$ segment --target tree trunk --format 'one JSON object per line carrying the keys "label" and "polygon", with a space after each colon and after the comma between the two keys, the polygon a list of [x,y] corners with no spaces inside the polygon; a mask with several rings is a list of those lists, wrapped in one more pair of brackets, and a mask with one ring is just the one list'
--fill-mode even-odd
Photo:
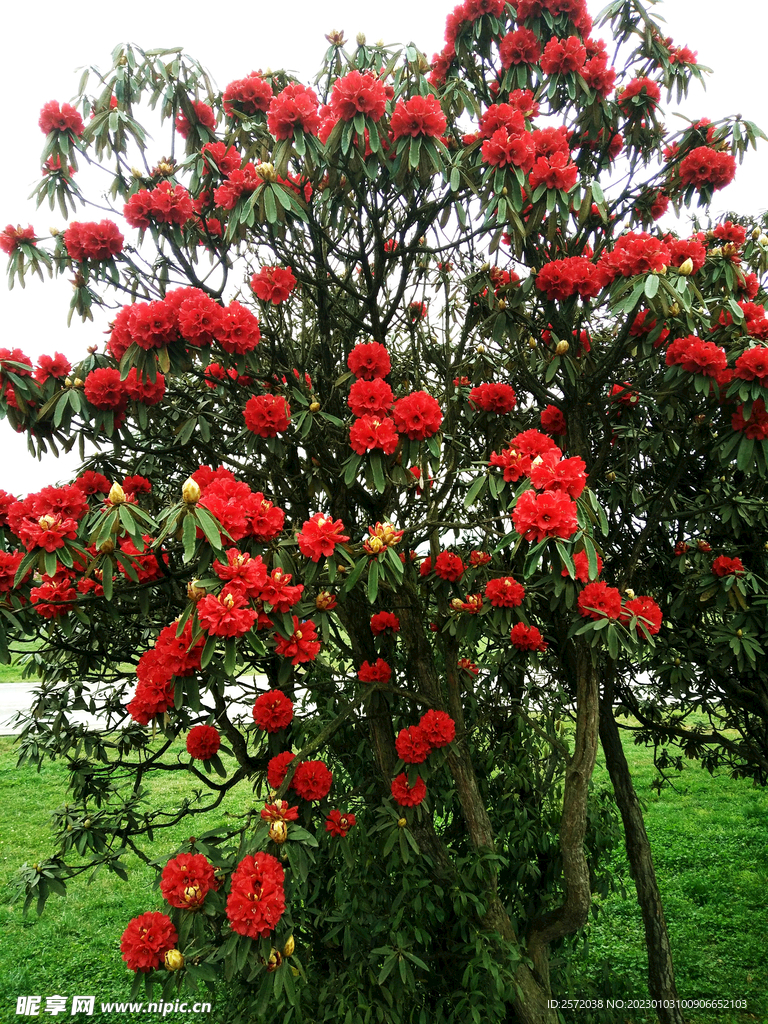
{"label": "tree trunk", "polygon": [[[648,987],[651,998],[660,1002],[657,1013],[660,1024],[684,1024],[684,1018],[677,1003],[678,997],[675,982],[670,944],[648,838],[639,801],[632,783],[630,771],[622,746],[618,728],[613,714],[612,701],[601,701],[600,735],[608,769],[623,822],[627,854],[643,918],[648,959]],[[664,1007],[664,1002],[671,1002],[672,1006]]]}

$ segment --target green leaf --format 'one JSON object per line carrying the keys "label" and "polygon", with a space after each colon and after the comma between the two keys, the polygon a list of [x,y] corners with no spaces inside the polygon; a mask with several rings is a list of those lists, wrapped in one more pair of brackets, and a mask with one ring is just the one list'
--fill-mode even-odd
{"label": "green leaf", "polygon": [[375,452],[370,455],[370,465],[372,472],[375,486],[378,493],[383,493],[386,487],[386,481],[383,463],[381,457],[378,453]]}
{"label": "green leaf", "polygon": [[374,604],[377,598],[379,579],[379,568],[377,559],[372,559],[369,565],[367,589],[368,600],[370,604]]}
{"label": "green leaf", "polygon": [[463,503],[465,508],[471,507],[484,489],[488,481],[488,477],[484,475],[477,478],[473,483],[464,499]]}
{"label": "green leaf", "polygon": [[188,513],[183,520],[183,560],[185,563],[190,561],[194,555],[196,543],[196,530],[197,530],[195,518],[192,514]]}
{"label": "green leaf", "polygon": [[644,286],[644,293],[647,298],[652,299],[656,296],[659,288],[659,276],[652,274],[646,278]]}

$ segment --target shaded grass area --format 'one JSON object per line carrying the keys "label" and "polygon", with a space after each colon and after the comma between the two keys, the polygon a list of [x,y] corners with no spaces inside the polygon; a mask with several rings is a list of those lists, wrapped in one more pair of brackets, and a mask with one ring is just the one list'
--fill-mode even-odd
{"label": "shaded grass area", "polygon": [[[47,762],[39,773],[31,766],[16,767],[17,758],[12,737],[0,737],[0,1022],[27,1019],[15,1016],[17,996],[30,994],[44,997],[56,994],[68,997],[66,1021],[126,1021],[126,1013],[99,1013],[100,1002],[127,1001],[134,976],[123,963],[119,949],[121,935],[131,917],[161,907],[162,900],[154,882],[157,873],[134,856],[127,858],[129,883],[103,870],[91,882],[85,874],[69,883],[67,897],[51,896],[41,918],[32,909],[25,919],[21,902],[15,902],[11,879],[21,865],[46,858],[53,848],[48,815],[66,799],[66,771],[63,762]],[[197,834],[225,823],[227,810],[236,811],[237,796],[230,796],[216,811],[158,834],[154,849],[158,858],[167,858],[176,846],[189,837],[192,826]],[[173,806],[189,793],[189,781],[183,773],[174,773],[160,785],[150,783],[153,806]],[[69,1014],[73,995],[96,996],[96,1015]],[[173,1013],[162,1019],[174,1021],[211,1021],[209,1014]],[[202,989],[198,1000],[212,1000]],[[39,1019],[63,1019],[41,1013]]]}
{"label": "shaded grass area", "polygon": [[[672,943],[681,999],[747,999],[747,1010],[685,1010],[689,1024],[753,1024],[768,1021],[768,792],[753,789],[747,781],[710,776],[694,763],[659,794],[650,786],[656,776],[650,751],[627,742],[625,746],[639,794],[646,804],[646,822],[654,852]],[[133,977],[119,957],[119,939],[130,917],[161,906],[154,870],[131,857],[129,884],[104,872],[89,884],[84,877],[71,883],[67,898],[52,897],[43,916],[24,918],[7,882],[21,864],[46,856],[52,848],[47,815],[65,800],[66,772],[63,763],[45,763],[40,773],[27,765],[17,769],[12,737],[0,737],[0,1021],[14,1020],[18,995],[95,995],[99,1021],[125,1021],[125,1014],[98,1014],[99,1003],[127,999]],[[590,927],[586,951],[574,974],[572,997],[595,995],[595,985],[624,1000],[647,998],[642,922],[621,852],[614,867],[625,874],[629,897],[611,896],[604,901],[603,912]],[[196,834],[224,823],[227,811],[239,811],[236,795],[209,816],[158,836],[156,854],[164,859],[194,829]],[[651,1011],[625,1008],[595,1015],[582,1011],[566,1017],[568,1023],[644,1024],[657,1019]],[[188,793],[189,781],[180,773],[150,785],[152,803],[171,805]],[[207,1014],[169,1014],[166,1020],[211,1021]],[[609,785],[606,769],[597,765],[596,784]],[[86,1021],[94,1018],[68,1015],[67,1020]]]}
{"label": "shaded grass area", "polygon": [[[657,776],[652,759],[652,751],[626,740],[624,745],[638,794],[644,803],[646,826],[650,840],[672,946],[679,997],[683,1000],[746,1000],[747,1009],[684,1009],[685,1019],[698,1024],[751,1024],[768,1020],[768,793],[745,780],[734,780],[725,775],[711,776],[694,762],[658,793],[651,785]],[[596,981],[610,965],[609,982],[620,995],[648,999],[642,919],[635,900],[634,886],[627,871],[627,901],[616,894],[604,900],[602,913],[590,929],[585,975]],[[614,1019],[636,1023],[657,1020],[651,1012],[636,1010]],[[607,770],[598,763],[595,782],[610,786]],[[623,855],[616,866],[623,867]]]}

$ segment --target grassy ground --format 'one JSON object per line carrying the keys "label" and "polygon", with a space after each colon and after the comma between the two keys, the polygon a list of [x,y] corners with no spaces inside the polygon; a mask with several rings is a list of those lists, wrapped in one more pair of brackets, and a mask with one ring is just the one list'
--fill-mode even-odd
{"label": "grassy ground", "polygon": [[[646,825],[652,847],[673,951],[679,996],[686,1000],[747,1000],[747,1011],[719,1009],[711,1012],[686,1010],[686,1020],[724,1024],[743,1024],[768,1021],[768,793],[743,780],[733,780],[724,775],[713,777],[693,762],[673,784],[657,792],[650,787],[655,777],[650,750],[628,743],[624,745],[639,795],[645,804]],[[590,931],[588,961],[593,978],[598,976],[603,957],[609,961],[614,985],[625,984],[632,996],[648,998],[644,984],[646,968],[642,921],[634,897],[634,886],[627,878],[628,898],[625,902],[617,895],[605,901],[604,912]],[[596,781],[609,785],[607,772],[601,764],[596,768]],[[625,1018],[634,1022],[657,1019],[639,1011]]]}
{"label": "grassy ground", "polygon": [[[677,969],[681,999],[747,999],[748,1011],[685,1011],[689,1024],[754,1024],[768,1019],[768,794],[742,781],[710,776],[694,765],[675,784],[658,794],[651,789],[654,772],[649,751],[629,745],[627,751],[641,796],[647,803],[647,825],[655,854]],[[134,861],[129,885],[105,874],[88,885],[84,880],[73,883],[66,899],[53,897],[43,917],[24,919],[5,882],[24,861],[32,862],[51,848],[46,815],[65,799],[65,773],[61,763],[47,763],[39,774],[28,767],[16,768],[12,737],[0,737],[0,1021],[13,1020],[17,995],[95,995],[97,1004],[127,998],[131,979],[118,954],[120,936],[129,918],[159,905],[153,871]],[[609,961],[611,987],[620,998],[647,998],[642,928],[629,878],[629,899],[611,898],[590,930],[588,951],[582,969],[583,986],[569,996],[587,995],[590,980],[596,984]],[[188,786],[183,776],[173,777],[154,793],[155,800],[170,803]],[[656,1019],[639,1008],[602,1016],[601,1021],[637,1024]],[[158,852],[164,854],[189,833],[189,825],[158,842]],[[195,833],[222,823],[227,804],[205,823],[195,821]],[[97,1014],[99,1021],[125,1021],[125,1015]],[[168,1020],[211,1020],[188,1013]],[[592,1019],[585,1012],[568,1018],[580,1024]],[[598,782],[608,781],[603,767],[597,767]]]}

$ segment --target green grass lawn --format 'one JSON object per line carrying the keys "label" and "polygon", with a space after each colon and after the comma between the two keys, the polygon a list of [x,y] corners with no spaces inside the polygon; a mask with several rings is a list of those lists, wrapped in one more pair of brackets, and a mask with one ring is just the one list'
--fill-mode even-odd
{"label": "green grass lawn", "polygon": [[[650,751],[629,744],[627,751],[641,797],[647,804],[646,820],[655,856],[673,948],[681,999],[747,998],[748,1011],[686,1011],[689,1024],[754,1024],[768,1019],[768,793],[724,776],[711,777],[693,763],[674,784],[658,793],[651,789],[654,772]],[[82,878],[71,884],[67,898],[53,897],[42,917],[23,917],[20,904],[13,902],[8,880],[24,861],[32,862],[51,851],[47,814],[65,799],[66,770],[59,762],[47,763],[39,773],[28,767],[17,768],[12,737],[0,737],[0,1022],[25,1019],[15,1016],[17,994],[95,995],[99,1021],[125,1021],[125,1015],[98,1014],[98,1002],[127,999],[132,977],[119,956],[120,937],[130,917],[160,906],[153,872],[135,859],[128,884],[104,873],[89,884]],[[605,901],[604,912],[590,927],[588,950],[580,967],[585,987],[568,995],[585,996],[590,979],[596,983],[609,960],[612,986],[620,996],[647,998],[642,925],[623,857],[615,865],[626,872],[628,900],[615,896]],[[189,785],[181,774],[152,787],[156,802],[172,803]],[[639,1024],[656,1018],[640,1009],[602,1016],[600,1021]],[[190,833],[188,824],[158,839],[158,856],[163,856]],[[195,820],[195,833],[222,823],[228,807],[237,811],[233,798],[206,821]],[[211,1020],[188,1014],[167,1016],[171,1020]],[[568,1019],[585,1024],[595,1019],[582,1012]],[[607,784],[607,772],[598,765],[597,784]],[[68,1016],[67,1020],[86,1021],[94,1018]]]}
{"label": "green grass lawn", "polygon": [[[768,1021],[768,792],[726,775],[711,776],[693,761],[673,783],[658,792],[651,787],[655,774],[650,750],[625,742],[625,749],[639,795],[644,802],[646,825],[652,848],[673,951],[679,997],[686,1000],[747,999],[747,1011],[727,1010],[703,1011],[685,1010],[687,1021],[727,1024]],[[624,982],[634,996],[648,998],[645,986],[646,965],[642,922],[631,879],[627,873],[627,901],[615,895],[604,901],[604,912],[590,929],[588,961],[593,978],[599,974],[601,959],[608,959],[615,980]],[[596,770],[596,782],[610,786],[607,770],[600,763]],[[636,1024],[656,1017],[638,1012],[625,1018]]]}

